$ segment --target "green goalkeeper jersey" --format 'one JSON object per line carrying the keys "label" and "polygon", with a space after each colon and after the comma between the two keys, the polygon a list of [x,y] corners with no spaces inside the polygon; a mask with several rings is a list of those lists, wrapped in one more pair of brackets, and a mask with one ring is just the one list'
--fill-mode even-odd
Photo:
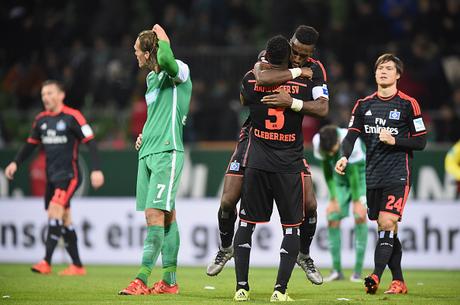
{"label": "green goalkeeper jersey", "polygon": [[188,65],[179,60],[175,59],[168,43],[164,41],[159,41],[159,49],[157,55],[157,59],[161,69],[159,73],[152,71],[146,77],[147,89],[145,96],[147,107],[147,119],[144,125],[142,133],[142,143],[139,154],[139,159],[151,154],[156,153],[175,150],[178,151],[184,151],[183,138],[183,128],[185,125],[189,107],[192,90],[192,84]]}
{"label": "green goalkeeper jersey", "polygon": [[[361,187],[362,188],[366,186],[360,185],[360,175],[365,173],[365,147],[359,137],[355,143],[353,151],[349,158],[345,175],[340,175],[334,171],[336,163],[343,154],[342,153],[340,148],[334,155],[330,156],[320,151],[320,138],[318,133],[313,138],[313,150],[315,158],[320,160],[324,175],[329,191],[330,199],[336,199],[336,186],[345,186],[350,188],[352,197],[352,200],[358,200],[362,193]],[[347,133],[347,129],[337,128],[338,137],[341,144]]]}

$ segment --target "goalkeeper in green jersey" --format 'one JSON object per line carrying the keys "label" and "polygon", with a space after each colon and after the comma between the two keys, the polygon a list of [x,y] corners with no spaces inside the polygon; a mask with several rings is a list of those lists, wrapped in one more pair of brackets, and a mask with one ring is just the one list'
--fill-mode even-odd
{"label": "goalkeeper in green jersey", "polygon": [[[179,247],[179,233],[176,221],[175,204],[175,198],[181,176],[184,160],[183,129],[189,109],[192,87],[189,67],[183,62],[174,58],[169,39],[163,28],[156,24],[152,30],[144,31],[139,34],[134,45],[135,54],[140,68],[147,68],[151,71],[146,77],[147,89],[145,96],[147,107],[147,118],[142,131],[137,140],[135,147],[139,152],[136,198],[136,209],[145,213],[147,228],[147,234],[145,239],[141,267],[136,277],[127,288],[121,290],[118,294],[127,295],[154,294],[179,294],[179,288],[176,282],[176,274],[177,258]],[[160,252],[162,256],[163,278],[148,289],[147,282]]]}
{"label": "goalkeeper in green jersey", "polygon": [[340,223],[342,219],[348,216],[350,201],[353,203],[353,213],[355,221],[355,228],[354,235],[355,241],[356,259],[353,273],[350,278],[351,281],[358,282],[362,282],[361,275],[367,242],[368,232],[366,217],[367,210],[366,203],[365,160],[365,154],[364,147],[358,138],[352,154],[350,157],[346,174],[342,176],[338,174],[334,171],[335,164],[341,155],[341,142],[347,133],[347,129],[341,129],[334,125],[326,125],[313,137],[314,156],[321,161],[322,168],[329,192],[329,202],[327,208],[328,230],[329,249],[332,255],[333,269],[329,277],[325,278],[325,281],[329,281],[340,280],[344,278],[342,271],[341,260],[341,238]]}

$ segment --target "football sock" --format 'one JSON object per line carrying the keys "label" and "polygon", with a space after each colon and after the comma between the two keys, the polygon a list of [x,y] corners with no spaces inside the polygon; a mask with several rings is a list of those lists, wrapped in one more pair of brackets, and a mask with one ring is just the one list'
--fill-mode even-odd
{"label": "football sock", "polygon": [[147,235],[144,241],[144,246],[141,266],[136,277],[141,280],[147,285],[149,277],[160,253],[164,239],[164,235],[165,229],[161,226],[147,226]]}
{"label": "football sock", "polygon": [[82,267],[82,264],[79,255],[77,243],[77,236],[74,228],[70,225],[71,226],[64,226],[62,232],[66,249],[72,260],[73,264],[79,267]]}
{"label": "football sock", "polygon": [[48,222],[48,229],[47,238],[45,244],[46,249],[45,256],[44,260],[51,264],[51,261],[53,253],[60,238],[62,234],[62,220],[58,219],[55,219],[51,218]]}
{"label": "football sock", "polygon": [[341,231],[339,227],[333,228],[335,227],[328,227],[328,231],[329,249],[330,252],[332,257],[332,265],[333,269],[339,272],[341,272],[342,271],[341,266]]}
{"label": "football sock", "polygon": [[391,271],[393,279],[393,280],[397,280],[404,281],[401,265],[402,253],[402,246],[399,239],[395,233],[393,252],[389,262],[388,261],[388,266]]}
{"label": "football sock", "polygon": [[175,221],[165,228],[165,235],[163,245],[161,249],[162,260],[163,274],[162,279],[169,285],[176,285],[176,279],[177,259],[180,243],[180,237],[177,222]]}
{"label": "football sock", "polygon": [[231,247],[234,234],[234,228],[235,222],[237,218],[236,210],[228,211],[220,207],[218,212],[219,234],[220,232],[221,248],[226,248]]}
{"label": "football sock", "polygon": [[317,214],[316,210],[307,215],[303,222],[300,226],[300,252],[304,254],[309,254],[310,246],[312,242],[316,230],[317,222]]}
{"label": "football sock", "polygon": [[249,267],[250,255],[252,244],[252,235],[256,225],[240,221],[237,231],[235,235],[234,244],[234,250],[235,270],[237,283],[236,290],[242,289],[249,290],[248,277]]}
{"label": "football sock", "polygon": [[354,269],[355,274],[361,274],[362,272],[363,265],[365,253],[367,245],[368,235],[368,228],[367,223],[358,223],[360,224],[355,224],[355,230],[354,234],[355,240],[355,248],[356,254],[355,252],[356,257]]}
{"label": "football sock", "polygon": [[299,251],[299,228],[283,228],[284,237],[281,245],[280,254],[280,260],[276,282],[274,289],[284,294],[286,292],[287,286],[291,276],[293,268],[294,268]]}
{"label": "football sock", "polygon": [[373,274],[377,275],[380,280],[382,275],[385,268],[389,261],[393,251],[394,239],[392,231],[379,231],[379,238],[376,247],[374,257],[374,265],[375,263]]}

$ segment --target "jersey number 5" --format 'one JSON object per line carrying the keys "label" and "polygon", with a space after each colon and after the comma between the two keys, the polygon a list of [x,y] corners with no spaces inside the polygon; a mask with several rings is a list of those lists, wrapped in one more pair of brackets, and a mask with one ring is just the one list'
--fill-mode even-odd
{"label": "jersey number 5", "polygon": [[268,116],[274,116],[276,121],[272,122],[269,118],[265,120],[265,128],[269,130],[279,130],[283,128],[285,120],[284,113],[284,108],[268,108]]}

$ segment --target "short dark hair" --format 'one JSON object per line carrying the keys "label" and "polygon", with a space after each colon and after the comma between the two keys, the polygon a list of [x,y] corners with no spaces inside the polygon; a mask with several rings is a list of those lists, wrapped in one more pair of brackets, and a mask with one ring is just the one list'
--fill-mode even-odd
{"label": "short dark hair", "polygon": [[291,48],[289,42],[285,37],[281,35],[277,35],[269,39],[266,46],[266,59],[272,64],[278,65],[281,64],[289,62],[289,57],[291,52]]}
{"label": "short dark hair", "polygon": [[402,61],[398,57],[393,54],[389,53],[386,53],[380,56],[379,56],[375,63],[374,67],[374,71],[376,71],[378,66],[383,63],[391,61],[394,62],[398,73],[399,73],[401,76],[404,70],[404,65]]}
{"label": "short dark hair", "polygon": [[314,28],[310,26],[302,25],[300,25],[296,30],[294,36],[300,43],[308,45],[314,45],[316,44],[319,37],[319,35],[318,31]]}
{"label": "short dark hair", "polygon": [[63,83],[60,82],[60,81],[52,79],[48,79],[43,82],[41,88],[42,88],[49,85],[53,85],[57,86],[57,87],[60,91],[65,92],[65,89]]}
{"label": "short dark hair", "polygon": [[326,125],[320,129],[319,133],[320,141],[319,146],[321,151],[328,152],[330,152],[332,149],[336,144],[338,140],[337,126],[335,125]]}

